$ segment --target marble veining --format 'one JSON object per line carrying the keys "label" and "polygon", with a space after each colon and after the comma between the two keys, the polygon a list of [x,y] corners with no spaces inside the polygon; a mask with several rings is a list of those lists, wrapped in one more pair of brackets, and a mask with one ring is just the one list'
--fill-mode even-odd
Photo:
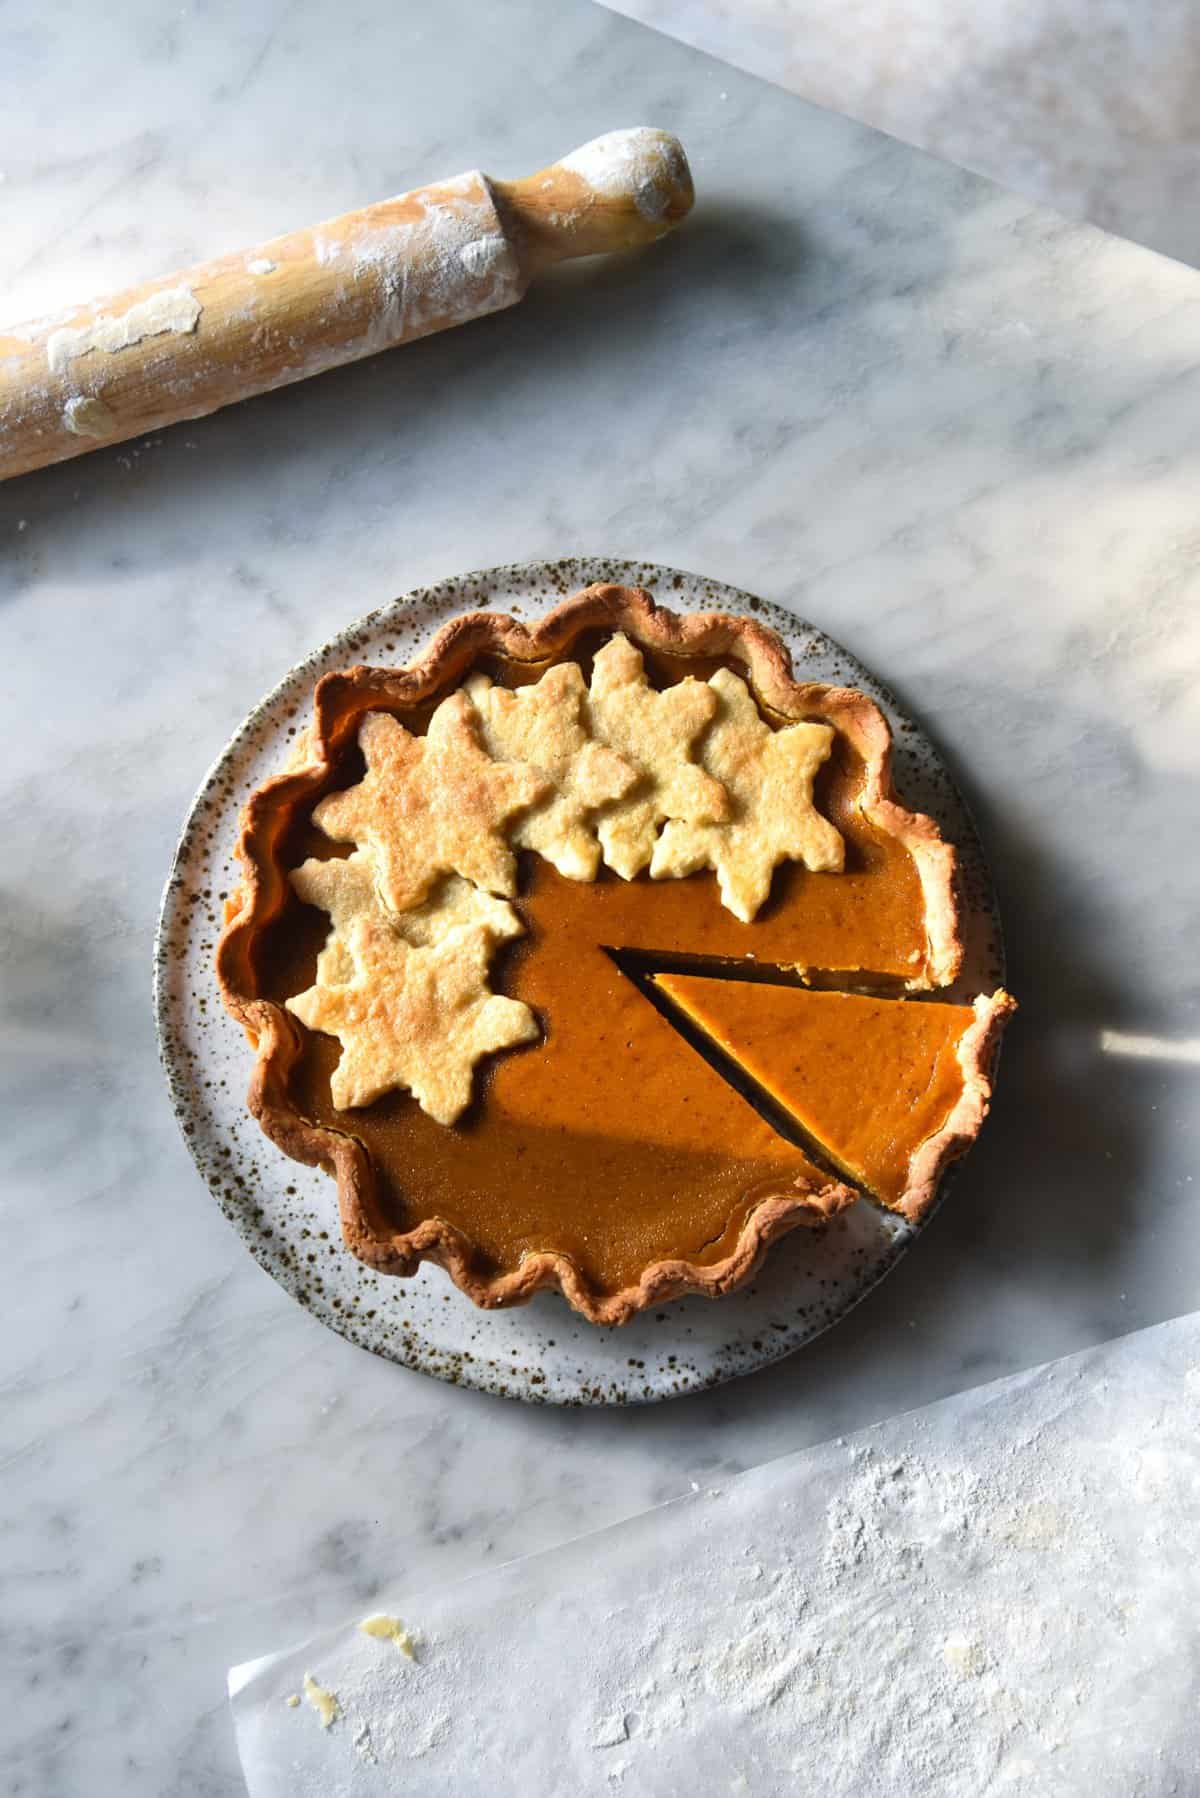
{"label": "marble veining", "polygon": [[[507,313],[239,409],[0,488],[0,592],[8,730],[0,787],[5,1181],[3,1453],[4,1789],[23,1798],[223,1798],[238,1788],[224,1669],[372,1602],[595,1527],[714,1476],[1195,1306],[1196,1064],[1106,1052],[1102,1032],[1180,1042],[1198,1035],[1194,940],[1200,615],[1196,517],[1198,276],[1048,213],[596,9],[531,0],[500,10],[449,0],[426,17],[365,0],[349,14],[308,3],[171,15],[135,0],[78,52],[83,14],[39,14],[5,48],[19,101],[4,120],[3,306],[19,319],[472,165],[519,176],[606,129],[647,122],[679,132],[692,160],[700,202],[679,236],[636,258],[560,271]],[[904,1264],[833,1333],[800,1355],[726,1389],[639,1412],[539,1412],[433,1382],[365,1355],[306,1316],[251,1262],[209,1200],[178,1137],[155,1056],[148,981],[154,916],[176,833],[202,772],[252,704],[302,654],[374,604],[454,570],[582,552],[636,556],[697,570],[796,608],[887,679],[941,747],[975,810],[999,887],[1013,986],[1025,1003],[1008,1042],[998,1111],[951,1199]]]}

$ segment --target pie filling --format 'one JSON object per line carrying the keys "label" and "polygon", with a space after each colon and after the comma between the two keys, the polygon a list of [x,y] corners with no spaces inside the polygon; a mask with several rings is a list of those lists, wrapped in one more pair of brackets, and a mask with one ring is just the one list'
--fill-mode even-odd
{"label": "pie filling", "polygon": [[781,985],[748,984],[704,976],[666,973],[652,977],[654,986],[691,1025],[793,1121],[824,1158],[887,1205],[896,1206],[904,1196],[916,1150],[943,1127],[965,1087],[957,1047],[976,1019],[972,1008],[930,1001],[909,1001],[833,991],[812,991]]}
{"label": "pie filling", "polygon": [[[328,1087],[341,1050],[333,1037],[305,1030],[302,1055],[289,1076],[293,1099],[312,1122],[357,1136],[372,1156],[387,1224],[399,1232],[435,1216],[455,1225],[474,1246],[479,1270],[489,1275],[515,1268],[531,1250],[564,1253],[602,1294],[628,1287],[654,1261],[680,1256],[703,1266],[728,1257],[752,1208],[801,1184],[819,1190],[831,1185],[831,1176],[769,1125],[743,1096],[682,1042],[677,1032],[612,961],[603,946],[645,904],[641,933],[647,942],[674,917],[685,887],[688,913],[712,922],[718,907],[712,880],[626,883],[607,873],[593,884],[564,879],[540,859],[523,858],[520,910],[529,928],[494,969],[495,989],[530,1004],[544,1025],[542,1040],[496,1057],[479,1071],[471,1109],[448,1128],[427,1115],[408,1094],[392,1093],[359,1110],[337,1110]],[[296,905],[272,934],[263,991],[280,999],[308,986],[328,929],[324,914]]]}
{"label": "pie filling", "polygon": [[[721,903],[713,875],[623,879],[604,867],[594,880],[565,878],[544,857],[521,850],[515,904],[526,933],[496,952],[490,990],[530,1006],[542,1030],[538,1039],[478,1063],[470,1106],[447,1125],[399,1089],[348,1110],[334,1105],[329,1084],[342,1052],[336,1037],[303,1027],[301,1054],[287,1075],[290,1099],[309,1123],[358,1138],[371,1157],[385,1229],[399,1234],[437,1217],[461,1232],[484,1279],[513,1270],[533,1251],[565,1255],[601,1295],[634,1285],[649,1264],[679,1258],[706,1267],[729,1257],[751,1212],[770,1196],[831,1187],[830,1163],[888,1203],[900,1194],[911,1148],[938,1128],[955,1096],[955,1045],[972,1013],[964,1008],[759,984],[755,967],[858,986],[922,984],[929,956],[921,880],[909,850],[866,818],[858,803],[864,767],[840,733],[813,789],[814,804],[845,840],[844,870],[814,873],[792,860],[776,868],[768,899],[749,924]],[[259,994],[282,1003],[312,986],[330,917],[291,894],[255,944]],[[675,1024],[614,961],[613,950],[631,970],[699,965],[747,980],[659,974],[661,990],[782,1108],[798,1128],[773,1127],[757,1104],[684,1040]],[[351,854],[305,817],[291,830],[284,865]],[[707,665],[647,657],[657,681],[706,672]],[[348,751],[327,790],[338,793],[363,776],[357,749]],[[527,674],[499,663],[496,678],[520,686]]]}

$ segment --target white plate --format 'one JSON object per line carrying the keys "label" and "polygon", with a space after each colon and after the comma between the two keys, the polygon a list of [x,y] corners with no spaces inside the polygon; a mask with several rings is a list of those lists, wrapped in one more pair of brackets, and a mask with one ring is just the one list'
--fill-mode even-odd
{"label": "white plate", "polygon": [[620,1330],[600,1329],[583,1322],[557,1294],[541,1293],[526,1307],[488,1314],[475,1308],[436,1266],[424,1266],[413,1279],[388,1278],[363,1266],[342,1248],[333,1182],[318,1171],[290,1161],[264,1137],[243,1106],[251,1059],[244,1037],[222,1008],[212,969],[223,895],[231,887],[238,814],[248,794],[280,764],[309,707],[313,684],[324,672],[356,662],[408,663],[447,618],[481,606],[535,617],[581,586],[600,579],[642,585],[679,610],[714,608],[759,616],[783,636],[805,678],[864,687],[883,705],[897,734],[896,777],[903,798],[934,816],[962,854],[969,929],[962,995],[992,988],[1002,975],[1000,938],[990,882],[965,808],[934,747],[871,676],[830,639],[784,610],[717,583],[653,565],[574,559],[493,569],[413,592],[369,615],[299,663],[253,711],[206,777],[188,816],[164,894],[156,950],[156,1000],[160,1047],[172,1101],[195,1162],[221,1207],[260,1264],[316,1317],[363,1347],[435,1377],[532,1402],[595,1404],[650,1402],[719,1383],[767,1364],[807,1343],[848,1311],[891,1267],[919,1232],[864,1201],[819,1234],[800,1229],[774,1246],[754,1284],[720,1302],[689,1298],[640,1316]]}

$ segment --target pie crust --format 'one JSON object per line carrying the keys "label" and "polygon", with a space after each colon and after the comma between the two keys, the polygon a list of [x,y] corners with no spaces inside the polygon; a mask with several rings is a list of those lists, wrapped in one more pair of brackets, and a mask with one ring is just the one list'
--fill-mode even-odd
{"label": "pie crust", "polygon": [[[579,641],[621,631],[651,655],[736,666],[748,677],[760,705],[781,723],[816,719],[835,727],[862,764],[857,805],[874,829],[904,847],[917,874],[925,946],[904,978],[912,990],[943,986],[955,979],[962,957],[954,883],[955,857],[930,818],[903,808],[891,789],[891,733],[879,708],[862,692],[793,679],[788,653],[778,636],[755,620],[718,613],[673,614],[641,589],[599,584],[577,593],[535,624],[488,612],[469,613],[446,624],[421,660],[405,670],[361,666],[325,675],[316,686],[312,723],[300,733],[287,767],[256,789],[245,806],[237,851],[242,876],[229,898],[215,965],[224,1002],[256,1051],[247,1104],[265,1132],[287,1155],[335,1175],[344,1242],[359,1259],[389,1274],[412,1274],[424,1259],[438,1262],[477,1305],[490,1308],[525,1302],[540,1288],[558,1288],[578,1312],[597,1324],[620,1324],[640,1310],[691,1291],[715,1297],[732,1291],[752,1276],[771,1242],[799,1225],[823,1223],[858,1197],[848,1184],[815,1168],[752,1206],[730,1248],[716,1262],[701,1264],[685,1256],[657,1256],[616,1291],[601,1291],[566,1254],[549,1250],[526,1252],[517,1267],[481,1269],[472,1243],[457,1227],[436,1215],[399,1230],[382,1205],[372,1156],[354,1134],[354,1113],[347,1113],[345,1129],[315,1123],[299,1106],[288,1079],[303,1052],[304,1030],[280,1001],[263,993],[258,959],[265,934],[289,902],[290,845],[297,826],[330,793],[367,713],[383,711],[422,725],[435,701],[458,689],[482,664],[538,671],[569,656]],[[932,1141],[924,1146],[930,1195],[946,1155]],[[976,1134],[983,1106],[953,1122],[956,1142]],[[993,1035],[985,1030],[978,1041],[981,1070],[991,1050]]]}

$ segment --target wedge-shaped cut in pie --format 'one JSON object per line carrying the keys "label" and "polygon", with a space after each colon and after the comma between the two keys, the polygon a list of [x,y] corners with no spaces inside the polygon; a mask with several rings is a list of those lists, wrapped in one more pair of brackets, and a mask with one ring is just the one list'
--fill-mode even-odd
{"label": "wedge-shaped cut in pie", "polygon": [[[588,1320],[613,1324],[684,1292],[719,1297],[747,1281],[777,1236],[831,1219],[866,1187],[916,1216],[945,1155],[920,1148],[902,1173],[866,1154],[850,1126],[843,1043],[834,1031],[811,1070],[813,1120],[837,1127],[821,1152],[773,1119],[690,1044],[647,994],[643,971],[698,957],[711,968],[791,969],[826,984],[928,992],[956,979],[962,956],[953,854],[930,818],[905,810],[891,787],[891,736],[882,712],[865,693],[794,679],[783,643],[755,620],[710,612],[675,616],[638,589],[599,585],[574,596],[535,624],[488,612],[453,619],[411,668],[357,667],[325,675],[291,761],[249,797],[237,852],[242,866],[216,959],[223,999],[255,1048],[249,1109],[284,1152],[335,1175],[345,1244],[369,1265],[400,1276],[437,1261],[479,1306],[511,1305],[553,1286]],[[949,1100],[926,1134],[950,1145],[974,1132],[985,1100],[988,1044],[1004,1008],[989,1000],[979,1018],[949,1009],[960,1044],[935,1061]],[[873,1078],[894,1094],[917,1050],[904,1036],[877,1039]],[[923,1121],[938,1101],[926,1093],[911,1115]],[[641,952],[638,980],[621,971]]]}
{"label": "wedge-shaped cut in pie", "polygon": [[946,1164],[966,1149],[977,1135],[990,1101],[990,1069],[1001,1028],[1015,1002],[1001,990],[968,1006],[896,999],[694,975],[652,975],[653,986],[719,1053],[732,1075],[744,1077],[787,1114],[824,1157],[887,1206],[914,1221],[928,1208]]}

